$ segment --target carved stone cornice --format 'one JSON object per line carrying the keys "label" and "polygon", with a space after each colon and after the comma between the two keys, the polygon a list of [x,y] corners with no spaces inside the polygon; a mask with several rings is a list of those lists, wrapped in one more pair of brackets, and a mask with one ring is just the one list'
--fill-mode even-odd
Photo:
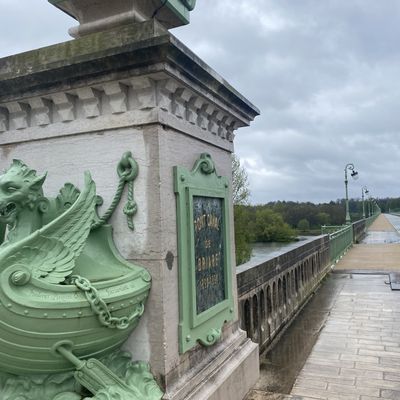
{"label": "carved stone cornice", "polygon": [[235,129],[249,124],[260,111],[235,90],[223,79],[155,21],[148,21],[132,26],[124,26],[115,30],[88,35],[76,40],[0,59],[0,133],[0,144],[100,130],[158,122],[208,141],[213,141],[220,146],[230,148]]}
{"label": "carved stone cornice", "polygon": [[53,137],[131,126],[155,123],[161,123],[183,132],[213,143],[230,150],[234,137],[234,130],[246,124],[221,103],[198,94],[191,88],[166,74],[153,74],[140,77],[105,82],[94,85],[67,90],[0,104],[0,144],[4,144],[43,139],[49,136]]}

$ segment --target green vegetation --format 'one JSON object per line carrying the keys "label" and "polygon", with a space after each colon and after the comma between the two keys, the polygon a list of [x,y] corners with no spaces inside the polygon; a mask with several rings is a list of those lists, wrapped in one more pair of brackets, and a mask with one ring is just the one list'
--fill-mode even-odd
{"label": "green vegetation", "polygon": [[308,220],[304,218],[300,220],[297,225],[298,230],[301,231],[306,232],[310,230],[310,224]]}
{"label": "green vegetation", "polygon": [[236,155],[232,153],[232,189],[233,203],[236,207],[236,205],[247,205],[249,202],[250,193],[249,188],[248,176],[244,168],[240,166],[240,161]]}
{"label": "green vegetation", "polygon": [[296,239],[297,232],[286,223],[284,221],[281,215],[273,211],[272,209],[265,208],[263,209],[256,209],[255,216],[250,214],[250,217],[248,223],[249,228],[253,228],[253,234],[249,236],[252,242],[288,242]]}
{"label": "green vegetation", "polygon": [[246,206],[248,203],[250,195],[248,177],[245,169],[241,167],[240,162],[236,155],[232,154],[232,186],[234,210],[235,241],[236,261],[236,265],[239,265],[249,260],[251,256],[251,244],[250,246],[251,235],[247,225],[247,213]]}
{"label": "green vegetation", "polygon": [[235,239],[236,263],[238,265],[242,264],[250,259],[252,250],[251,243],[251,234],[249,229],[247,229],[247,223],[248,219],[247,214],[247,208],[243,205],[235,205],[234,208]]}

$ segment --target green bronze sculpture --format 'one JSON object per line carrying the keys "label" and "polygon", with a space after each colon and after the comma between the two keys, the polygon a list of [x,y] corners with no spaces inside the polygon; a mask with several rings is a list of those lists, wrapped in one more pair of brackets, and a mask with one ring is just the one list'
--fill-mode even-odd
{"label": "green bronze sculpture", "polygon": [[[114,201],[103,217],[97,217],[96,206],[101,202],[89,173],[85,173],[85,183],[82,192],[68,182],[56,198],[44,197],[42,186],[47,174],[39,176],[22,161],[15,160],[0,178],[0,223],[4,237],[0,250],[0,372],[0,399],[5,400],[69,400],[80,399],[91,394],[98,400],[118,399],[122,400],[145,399],[160,399],[162,395],[146,364],[126,362],[127,356],[115,353],[137,325],[144,310],[144,305],[150,289],[151,277],[144,268],[126,262],[118,253],[113,243],[111,226],[106,224],[121,197],[124,186],[128,183],[130,208],[136,208],[133,198],[133,181],[137,174],[137,164],[127,152],[118,166],[120,181]],[[113,366],[119,357],[126,361],[125,371],[117,371]],[[70,371],[75,367],[74,380]],[[126,213],[130,219],[134,213]]]}

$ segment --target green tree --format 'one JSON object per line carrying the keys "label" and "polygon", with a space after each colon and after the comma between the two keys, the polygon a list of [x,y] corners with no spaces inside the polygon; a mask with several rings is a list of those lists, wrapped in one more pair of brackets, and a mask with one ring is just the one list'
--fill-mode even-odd
{"label": "green tree", "polygon": [[308,231],[310,228],[310,224],[308,220],[304,218],[298,222],[297,227],[300,231]]}
{"label": "green tree", "polygon": [[249,186],[248,177],[247,173],[243,167],[241,166],[239,158],[234,154],[232,154],[232,185],[233,205],[246,205],[249,203],[250,193]]}
{"label": "green tree", "polygon": [[317,215],[317,220],[319,225],[329,225],[330,221],[330,215],[328,213],[324,212],[319,212]]}
{"label": "green tree", "polygon": [[273,241],[280,242],[286,242],[295,239],[296,235],[296,231],[290,227],[287,223],[285,223],[281,215],[268,208],[264,208],[256,210],[255,222],[254,226],[256,241],[265,242],[269,242]]}
{"label": "green tree", "polygon": [[242,264],[250,259],[252,250],[250,242],[251,242],[251,236],[249,228],[249,212],[246,206],[240,205],[236,205],[234,208],[235,237],[235,239],[236,265]]}
{"label": "green tree", "polygon": [[236,264],[239,265],[249,260],[251,256],[250,231],[248,227],[249,219],[249,213],[245,205],[248,204],[250,195],[248,177],[244,168],[240,165],[240,161],[236,155],[232,154],[232,190],[234,209],[235,242]]}

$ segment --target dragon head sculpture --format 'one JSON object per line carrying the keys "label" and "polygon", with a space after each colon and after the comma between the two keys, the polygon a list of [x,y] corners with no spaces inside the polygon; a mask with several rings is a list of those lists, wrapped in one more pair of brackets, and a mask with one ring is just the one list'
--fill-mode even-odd
{"label": "dragon head sculpture", "polygon": [[20,160],[13,160],[11,166],[0,177],[0,222],[10,225],[14,225],[18,217],[22,210],[27,209],[32,210],[36,207],[38,200],[43,198],[43,194],[42,185],[46,178],[46,174],[37,177],[36,171],[31,169]]}

